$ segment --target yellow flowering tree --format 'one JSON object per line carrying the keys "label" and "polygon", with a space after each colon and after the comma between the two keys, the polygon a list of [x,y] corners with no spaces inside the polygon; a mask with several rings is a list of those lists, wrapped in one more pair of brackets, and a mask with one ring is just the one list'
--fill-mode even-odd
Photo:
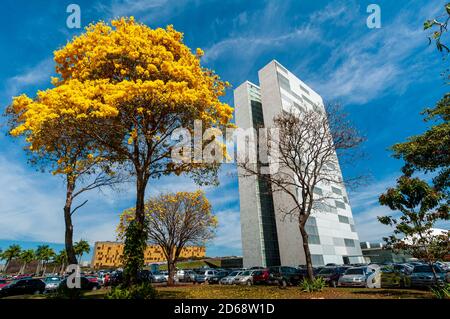
{"label": "yellow flowering tree", "polygon": [[[65,248],[69,264],[77,264],[73,243],[73,235],[74,229],[72,219],[73,214],[88,202],[86,200],[77,204],[76,199],[87,191],[94,189],[113,185],[120,180],[112,171],[108,162],[103,155],[103,151],[96,145],[92,139],[79,131],[80,124],[78,119],[71,116],[70,109],[72,105],[79,102],[69,100],[77,98],[78,88],[63,86],[56,88],[38,92],[35,100],[23,95],[14,98],[12,104],[8,107],[6,112],[9,117],[10,134],[15,137],[25,137],[26,143],[25,148],[29,155],[30,162],[43,170],[49,170],[55,175],[62,176],[65,182],[66,192],[65,203],[63,208],[65,224]],[[60,95],[67,95],[70,99],[60,99]],[[52,110],[48,110],[51,104]]]}
{"label": "yellow flowering tree", "polygon": [[[182,250],[187,245],[205,246],[206,242],[214,237],[216,227],[218,223],[216,217],[212,213],[211,206],[203,191],[198,190],[194,192],[183,192],[162,194],[147,201],[145,205],[145,216],[147,228],[146,233],[149,241],[158,245],[161,247],[166,258],[169,272],[169,285],[173,283],[176,268],[176,264]],[[117,229],[119,238],[123,238],[129,226],[135,219],[135,208],[124,211],[121,215],[120,222]]]}
{"label": "yellow flowering tree", "polygon": [[[53,79],[54,88],[36,101],[32,101],[24,95],[16,99],[13,110],[22,113],[20,124],[14,130],[15,135],[26,131],[37,132],[43,123],[52,122],[62,116],[72,119],[78,133],[91,141],[94,148],[99,150],[108,161],[121,164],[136,180],[136,205],[135,214],[137,225],[136,237],[145,237],[144,227],[144,195],[150,179],[166,174],[189,174],[200,182],[215,182],[217,163],[203,163],[199,161],[172,161],[171,153],[178,143],[170,138],[177,128],[184,127],[192,132],[194,120],[201,120],[203,132],[209,128],[222,128],[230,126],[233,109],[220,101],[228,85],[212,71],[201,66],[200,60],[203,53],[199,48],[194,54],[183,42],[183,35],[172,27],[153,29],[130,18],[121,18],[108,24],[101,22],[87,26],[86,32],[74,38],[62,48],[54,53],[58,77]],[[144,251],[140,248],[131,252],[137,256],[143,256]],[[138,271],[136,267],[132,272],[136,280]],[[140,239],[129,238],[130,243]]]}

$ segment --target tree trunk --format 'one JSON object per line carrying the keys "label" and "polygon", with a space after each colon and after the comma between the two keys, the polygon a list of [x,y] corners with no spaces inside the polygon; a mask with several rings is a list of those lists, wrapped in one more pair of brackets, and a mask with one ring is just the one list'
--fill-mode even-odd
{"label": "tree trunk", "polygon": [[[145,192],[147,184],[146,180],[141,171],[137,170],[137,177],[136,190],[137,194],[136,199],[136,204],[135,219],[137,223],[138,227],[137,234],[136,233],[137,239],[142,239],[146,238],[146,232],[144,228],[145,220]],[[125,282],[132,284],[136,284],[138,281],[138,273],[143,265],[139,265],[136,263],[129,263],[127,274],[128,278],[125,279]],[[139,260],[144,260],[144,250],[136,247],[130,254],[135,258]]]}
{"label": "tree trunk", "polygon": [[173,256],[173,253],[169,253],[168,264],[168,276],[169,274],[168,281],[168,286],[173,286],[175,282],[174,283],[175,269],[175,264]]}
{"label": "tree trunk", "polygon": [[7,272],[8,268],[10,264],[11,259],[8,259],[5,265],[4,269],[5,275]]}
{"label": "tree trunk", "polygon": [[437,286],[438,284],[438,278],[434,267],[434,263],[433,262],[429,262],[429,264],[431,268],[433,274],[434,280],[435,285]]}
{"label": "tree trunk", "polygon": [[42,275],[45,276],[46,269],[47,263],[48,262],[44,261]]}
{"label": "tree trunk", "polygon": [[311,255],[309,247],[308,239],[308,235],[304,227],[305,225],[301,223],[299,225],[300,232],[302,237],[303,245],[303,249],[305,254],[307,270],[307,275],[308,279],[312,281],[314,278],[314,276],[312,264]]}
{"label": "tree trunk", "polygon": [[65,247],[67,255],[68,264],[78,264],[75,253],[73,245],[73,228],[71,212],[71,208],[73,199],[72,197],[75,186],[73,182],[67,180],[66,193],[66,203],[64,207],[65,229]]}
{"label": "tree trunk", "polygon": [[35,271],[36,275],[38,275],[40,270],[41,261],[39,260],[37,261],[36,272]]}

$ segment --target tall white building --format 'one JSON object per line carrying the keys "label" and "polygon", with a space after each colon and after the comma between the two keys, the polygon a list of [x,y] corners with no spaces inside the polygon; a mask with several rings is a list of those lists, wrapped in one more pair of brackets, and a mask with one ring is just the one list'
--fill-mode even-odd
{"label": "tall white building", "polygon": [[[295,266],[306,263],[302,245],[302,240],[296,219],[292,220],[283,216],[280,209],[286,201],[285,195],[279,192],[271,193],[269,186],[261,179],[255,176],[243,177],[239,173],[239,186],[242,240],[243,249],[244,267],[259,266],[265,267],[278,265]],[[273,119],[283,111],[291,112],[296,109],[313,109],[319,111],[324,108],[323,100],[317,93],[276,61],[272,61],[258,72],[260,86],[247,81],[234,90],[235,113],[237,126],[244,129],[263,126],[268,127],[272,126]],[[335,199],[327,203],[323,210],[313,212],[307,221],[307,230],[309,237],[313,265],[323,265],[329,263],[343,264],[364,262],[345,186],[320,185],[315,192],[332,192]],[[338,175],[342,175],[339,167],[333,167]]]}

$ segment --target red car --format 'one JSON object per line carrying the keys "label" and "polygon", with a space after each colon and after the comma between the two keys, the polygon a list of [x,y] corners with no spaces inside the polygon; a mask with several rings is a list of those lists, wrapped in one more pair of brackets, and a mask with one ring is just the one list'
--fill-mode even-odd
{"label": "red car", "polygon": [[2,288],[8,285],[10,283],[6,281],[7,280],[3,278],[0,278],[0,288]]}
{"label": "red car", "polygon": [[86,276],[86,277],[89,281],[94,283],[98,283],[98,277],[94,276]]}
{"label": "red car", "polygon": [[255,284],[262,283],[266,283],[268,280],[270,275],[268,269],[260,269],[262,270],[257,270],[253,271],[252,275],[253,277],[253,283]]}

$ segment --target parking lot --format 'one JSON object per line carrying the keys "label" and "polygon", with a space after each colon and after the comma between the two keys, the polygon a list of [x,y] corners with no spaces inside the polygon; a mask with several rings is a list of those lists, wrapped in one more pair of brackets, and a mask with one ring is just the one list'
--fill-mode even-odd
{"label": "parking lot", "polygon": [[[434,266],[434,273],[429,265],[420,262],[382,265],[373,264],[365,265],[330,265],[314,268],[314,277],[323,279],[325,286],[324,290],[311,293],[304,293],[298,285],[307,277],[307,271],[305,267],[296,267],[278,266],[266,268],[254,267],[247,269],[214,269],[210,268],[180,269],[174,273],[174,285],[168,285],[169,274],[165,271],[142,270],[139,275],[140,282],[149,282],[154,285],[158,293],[158,298],[186,298],[219,299],[223,298],[248,299],[275,299],[280,298],[287,299],[322,298],[326,299],[355,298],[434,298],[429,288],[437,284],[441,286],[450,285],[450,269],[447,263],[440,263]],[[0,298],[46,298],[52,295],[58,288],[67,287],[67,277],[54,274],[38,277],[29,274],[0,279]],[[81,288],[86,298],[103,298],[112,287],[119,285],[123,282],[123,273],[119,270],[101,270],[81,274]]]}

